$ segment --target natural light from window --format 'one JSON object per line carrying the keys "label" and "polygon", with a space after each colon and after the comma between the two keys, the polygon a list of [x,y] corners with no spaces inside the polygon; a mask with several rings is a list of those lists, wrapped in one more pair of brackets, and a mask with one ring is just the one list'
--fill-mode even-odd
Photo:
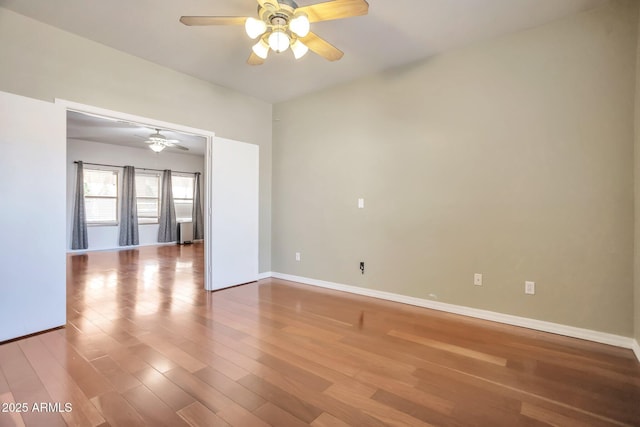
{"label": "natural light from window", "polygon": [[153,224],[158,223],[159,211],[159,198],[160,176],[157,174],[140,174],[136,173],[136,196],[138,220],[138,224]]}
{"label": "natural light from window", "polygon": [[194,188],[194,178],[189,176],[178,176],[174,175],[172,178],[172,186],[176,215],[176,220],[179,222],[183,222],[192,221],[193,200]]}
{"label": "natural light from window", "polygon": [[84,189],[86,218],[88,224],[113,224],[117,223],[118,191],[118,171],[90,169],[84,169]]}

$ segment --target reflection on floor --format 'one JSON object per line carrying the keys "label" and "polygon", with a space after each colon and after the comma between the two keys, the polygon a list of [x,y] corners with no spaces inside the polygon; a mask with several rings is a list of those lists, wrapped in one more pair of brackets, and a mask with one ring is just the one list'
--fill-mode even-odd
{"label": "reflection on floor", "polygon": [[198,244],[187,246],[163,246],[116,252],[98,252],[68,257],[68,324],[65,328],[0,345],[0,401],[7,410],[0,413],[0,425],[161,426],[398,426],[447,425],[463,426],[572,425],[640,425],[640,366],[630,351],[598,344],[272,279],[213,293],[203,291],[203,246]]}

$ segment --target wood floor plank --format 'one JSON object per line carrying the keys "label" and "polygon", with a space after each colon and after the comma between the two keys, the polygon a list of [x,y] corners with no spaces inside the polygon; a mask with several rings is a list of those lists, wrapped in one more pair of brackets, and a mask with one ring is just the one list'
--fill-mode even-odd
{"label": "wood floor plank", "polygon": [[302,427],[309,426],[309,423],[304,422],[291,414],[270,402],[269,401],[253,412],[257,416],[273,426]]}
{"label": "wood floor plank", "polygon": [[230,398],[226,396],[219,391],[198,378],[192,375],[187,371],[179,367],[165,373],[164,375],[181,388],[215,413],[232,404],[233,402]]}
{"label": "wood floor plank", "polygon": [[195,402],[195,398],[167,378],[161,373],[150,367],[148,367],[134,374],[142,383],[165,403],[175,411],[177,411]]}
{"label": "wood floor plank", "polygon": [[229,424],[199,402],[196,402],[178,411],[179,416],[183,418],[191,427],[229,427]]}
{"label": "wood floor plank", "polygon": [[0,365],[0,394],[4,394],[6,393],[11,394],[10,392],[10,388],[5,377]]}
{"label": "wood floor plank", "polygon": [[232,380],[217,370],[207,366],[206,368],[194,373],[195,376],[212,387],[218,390],[226,396],[246,409],[252,411],[265,404],[265,400],[257,394],[251,391],[237,382]]}
{"label": "wood floor plank", "polygon": [[129,347],[129,351],[133,354],[147,363],[152,367],[162,373],[166,372],[179,366],[178,364],[156,350],[144,343],[143,343]]}
{"label": "wood floor plank", "polygon": [[304,327],[299,327],[289,326],[282,328],[282,332],[293,335],[310,338],[314,339],[314,341],[325,341],[330,343],[334,341],[338,341],[345,336],[343,334],[337,333],[320,328],[307,325]]}
{"label": "wood floor plank", "polygon": [[112,426],[129,426],[134,427],[146,425],[145,421],[138,413],[120,394],[115,391],[110,391],[108,392],[90,399],[95,406]]}
{"label": "wood floor plank", "polygon": [[304,396],[298,395],[294,395],[272,384],[267,381],[252,374],[250,374],[238,382],[260,396],[268,401],[273,403],[290,413],[294,416],[305,422],[310,423],[320,415],[323,411],[309,403],[305,402]]}
{"label": "wood floor plank", "polygon": [[180,427],[187,427],[189,424],[176,414],[176,412],[150,391],[147,387],[141,385],[125,392],[123,396],[144,420],[148,425],[155,426]]}
{"label": "wood floor plank", "polygon": [[135,376],[135,373],[150,368],[152,369],[150,365],[130,351],[128,347],[120,345],[114,348],[108,350],[107,355],[115,362],[126,372]]}
{"label": "wood floor plank", "polygon": [[371,400],[381,403],[396,410],[406,414],[430,424],[441,426],[455,426],[453,425],[463,426],[463,424],[455,421],[450,417],[452,410],[447,415],[440,412],[419,404],[411,400],[403,398],[385,390],[379,390],[371,396]]}
{"label": "wood floor plank", "polygon": [[140,385],[140,381],[136,377],[122,369],[118,363],[113,360],[110,356],[106,355],[90,361],[91,363],[103,376],[109,380],[109,381],[118,392],[122,393]]}
{"label": "wood floor plank", "polygon": [[525,419],[534,419],[545,424],[560,425],[587,425],[593,427],[606,427],[630,425],[624,423],[595,417],[590,414],[575,410],[569,407],[558,405],[552,402],[538,400],[536,401],[523,401],[520,412]]}
{"label": "wood floor plank", "polygon": [[[16,407],[16,401],[11,392],[7,391],[0,394],[0,404],[7,404],[6,410],[0,416],[0,427],[26,427],[23,419],[21,413],[11,409]],[[4,405],[3,405],[3,409],[5,409]]]}
{"label": "wood floor plank", "polygon": [[[235,381],[247,375],[250,372],[246,370],[223,357],[221,357],[214,352],[206,349],[200,344],[190,341],[186,341],[181,345],[184,351],[205,362],[210,366],[221,372],[226,376]],[[208,345],[213,345],[213,342]]]}
{"label": "wood floor plank", "polygon": [[202,369],[208,365],[198,360],[175,345],[172,344],[163,339],[162,336],[158,336],[154,334],[140,336],[140,340],[179,365],[191,373]]}
{"label": "wood floor plank", "polygon": [[311,423],[311,426],[316,427],[349,427],[350,425],[331,415],[332,414],[323,413]]}
{"label": "wood floor plank", "polygon": [[[459,401],[452,415],[464,419],[475,418],[475,411],[483,412],[486,405],[495,408],[495,415],[506,414],[512,414],[521,407],[521,402],[528,402],[534,404],[548,404],[570,413],[578,413],[582,417],[586,417],[597,422],[603,421],[615,425],[626,425],[630,424],[623,421],[617,421],[617,418],[624,419],[629,416],[628,412],[620,413],[613,417],[608,416],[609,411],[602,415],[589,408],[582,408],[574,402],[570,404],[564,403],[549,396],[544,396],[535,392],[527,390],[526,383],[513,386],[507,383],[501,383],[496,380],[468,373],[442,368],[434,365],[428,369],[422,368],[418,369],[415,375],[422,379],[416,386],[420,390],[440,393],[452,399],[458,399]],[[576,390],[566,398],[571,398],[579,395],[579,390]]]}
{"label": "wood floor plank", "polygon": [[298,382],[305,384],[310,388],[318,391],[322,391],[329,387],[334,382],[321,377],[307,369],[300,367],[293,363],[290,363],[291,358],[288,357],[284,358],[274,357],[268,354],[264,354],[257,360],[262,364],[276,371],[282,372],[286,377]]}
{"label": "wood floor plank", "polygon": [[113,387],[97,370],[68,343],[60,338],[58,333],[40,335],[42,341],[55,360],[61,365],[66,367],[70,375],[82,390],[85,395],[90,399],[98,395],[112,391]]}
{"label": "wood floor plank", "polygon": [[574,427],[593,427],[594,423],[586,423],[574,418],[570,418],[546,409],[527,403],[522,404],[521,414],[525,416],[553,426],[568,426],[570,425]]}
{"label": "wood floor plank", "polygon": [[71,405],[70,411],[65,410],[60,413],[68,426],[98,426],[106,421],[92,404],[63,366],[52,361],[53,358],[41,341],[39,337],[35,336],[19,342],[21,348],[51,397],[53,403],[57,403],[63,406],[67,404]]}
{"label": "wood floor plank", "polygon": [[234,404],[226,407],[221,411],[217,415],[231,426],[234,427],[270,427],[270,425],[257,416],[238,405]]}
{"label": "wood floor plank", "polygon": [[507,360],[501,357],[498,357],[453,345],[446,343],[396,330],[391,330],[388,335],[403,339],[423,345],[468,357],[502,366],[506,366]]}
{"label": "wood floor plank", "polygon": [[355,377],[364,383],[376,388],[380,391],[386,391],[397,396],[408,400],[414,403],[444,415],[450,415],[455,407],[455,403],[440,396],[420,390],[413,386],[392,378],[381,376],[370,372],[362,371]]}
{"label": "wood floor plank", "polygon": [[[309,363],[310,362],[346,376],[352,376],[361,370],[361,366],[351,359],[348,359],[340,354],[330,351],[326,346],[322,346],[309,339],[304,339],[284,340],[278,335],[266,335],[257,339],[252,337],[243,339],[243,341],[257,347],[264,348],[270,348],[263,345],[267,343],[274,347],[286,352],[291,355],[295,355]],[[269,352],[273,354],[274,350]]]}
{"label": "wood floor plank", "polygon": [[386,424],[393,426],[405,426],[426,427],[434,425],[415,418],[412,414],[408,414],[392,407],[364,396],[357,395],[348,390],[343,389],[340,385],[335,385],[324,391],[327,394],[361,409],[366,413],[371,415]]}
{"label": "wood floor plank", "polygon": [[53,400],[47,391],[36,373],[20,348],[18,342],[14,341],[6,344],[0,345],[0,366],[15,401],[17,403],[26,405],[27,410],[19,412],[24,422],[28,426],[36,426],[40,425],[55,426],[67,426],[63,418],[59,413],[49,412],[40,412],[32,411],[33,405],[43,402],[53,402]]}

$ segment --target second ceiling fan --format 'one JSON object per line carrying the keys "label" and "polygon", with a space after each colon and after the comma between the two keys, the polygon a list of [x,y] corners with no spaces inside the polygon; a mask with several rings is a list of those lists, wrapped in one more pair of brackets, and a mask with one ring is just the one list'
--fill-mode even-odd
{"label": "second ceiling fan", "polygon": [[369,4],[364,0],[336,0],[300,7],[292,0],[258,0],[258,19],[251,17],[208,16],[183,16],[179,19],[183,24],[191,26],[224,25],[244,25],[247,35],[253,39],[258,39],[247,62],[252,65],[261,65],[267,57],[270,50],[280,53],[290,48],[297,60],[310,50],[330,61],[335,61],[342,58],[343,52],[310,31],[310,23],[333,20],[368,14]]}

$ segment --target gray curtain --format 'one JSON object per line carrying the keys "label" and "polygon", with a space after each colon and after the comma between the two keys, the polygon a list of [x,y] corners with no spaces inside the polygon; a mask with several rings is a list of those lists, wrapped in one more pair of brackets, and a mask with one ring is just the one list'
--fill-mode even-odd
{"label": "gray curtain", "polygon": [[120,215],[119,240],[119,245],[124,246],[139,245],[138,222],[136,197],[135,174],[135,168],[132,166],[124,166]]}
{"label": "gray curtain", "polygon": [[193,207],[192,219],[193,225],[193,236],[194,240],[200,240],[204,238],[203,217],[201,201],[200,182],[200,172],[195,173],[194,184]]}
{"label": "gray curtain", "polygon": [[86,216],[85,208],[84,191],[83,164],[82,160],[77,162],[76,184],[75,188],[73,218],[72,238],[71,247],[73,249],[88,249],[88,238]]}
{"label": "gray curtain", "polygon": [[162,178],[161,201],[159,221],[158,242],[170,242],[177,241],[177,227],[175,209],[172,189],[171,170],[164,170]]}

